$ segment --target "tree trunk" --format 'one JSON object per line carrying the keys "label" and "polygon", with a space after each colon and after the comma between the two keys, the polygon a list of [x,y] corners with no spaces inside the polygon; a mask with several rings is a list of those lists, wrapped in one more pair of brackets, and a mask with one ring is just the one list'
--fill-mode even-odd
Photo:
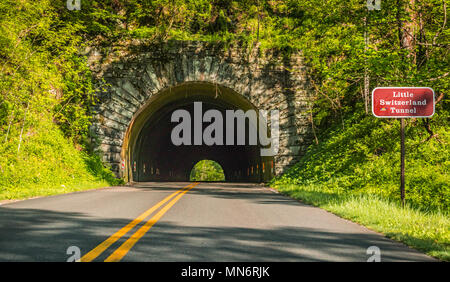
{"label": "tree trunk", "polygon": [[[415,29],[416,23],[416,15],[414,11],[415,0],[408,0],[406,1],[402,0],[398,0],[397,3],[398,9],[397,16],[399,36],[400,43],[400,47],[409,51],[407,55],[407,58],[411,59],[413,64],[416,64],[417,58],[416,59],[415,45],[416,37],[415,39],[416,27]],[[401,16],[401,11],[404,11],[406,16],[409,20],[402,21]]]}
{"label": "tree trunk", "polygon": [[8,127],[5,138],[5,141],[4,142],[6,143],[8,139],[8,137],[12,123],[14,119],[14,112],[12,112],[11,117],[9,122]]}
{"label": "tree trunk", "polygon": [[17,152],[19,153],[22,139],[24,127],[25,126],[26,118],[29,107],[29,103],[28,101],[26,110],[25,112],[22,126],[20,135],[19,139],[18,150]]}

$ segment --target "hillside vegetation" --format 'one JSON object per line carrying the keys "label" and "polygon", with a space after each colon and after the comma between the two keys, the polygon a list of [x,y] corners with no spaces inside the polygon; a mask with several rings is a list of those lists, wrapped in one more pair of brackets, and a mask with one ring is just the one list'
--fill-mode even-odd
{"label": "hillside vegetation", "polygon": [[345,119],[344,129],[339,125],[332,126],[319,137],[319,144],[311,146],[303,158],[285,174],[272,180],[271,186],[286,195],[323,208],[334,213],[367,226],[386,235],[443,260],[450,260],[450,220],[449,216],[450,198],[450,167],[448,143],[450,139],[449,131],[444,127],[438,128],[435,134],[440,137],[425,141],[429,138],[417,124],[419,120],[409,120],[406,133],[406,208],[400,205],[400,124],[397,120],[393,122],[356,115]]}
{"label": "hillside vegetation", "polygon": [[[344,129],[338,125],[330,128],[324,132],[319,144],[311,146],[304,157],[292,168],[286,173],[272,181],[274,185],[285,185],[289,184],[321,187],[323,192],[344,193],[355,195],[370,194],[400,202],[400,124],[399,120],[391,121],[355,115],[351,118],[345,119]],[[448,213],[450,209],[450,166],[448,142],[450,141],[450,132],[444,127],[438,128],[435,134],[440,137],[425,141],[428,137],[416,124],[421,122],[417,119],[408,121],[406,132],[406,202],[412,206],[425,211],[431,211],[435,210]]]}

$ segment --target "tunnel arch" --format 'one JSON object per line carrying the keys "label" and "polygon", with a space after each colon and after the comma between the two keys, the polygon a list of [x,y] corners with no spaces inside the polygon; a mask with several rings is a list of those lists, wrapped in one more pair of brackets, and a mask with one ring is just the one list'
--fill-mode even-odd
{"label": "tunnel arch", "polygon": [[[272,176],[272,171],[262,168],[269,167],[273,161],[273,157],[260,157],[260,145],[235,145],[231,146],[223,145],[188,145],[174,146],[170,139],[170,133],[174,126],[169,120],[174,110],[181,109],[188,110],[193,118],[193,102],[202,102],[203,113],[210,109],[218,110],[225,116],[225,110],[259,110],[250,101],[230,88],[204,81],[183,83],[163,90],[149,99],[134,117],[128,128],[125,136],[121,154],[122,159],[125,160],[125,178],[129,181],[189,181],[191,170],[196,163],[203,159],[209,159],[221,164],[227,181],[261,182],[269,180]],[[248,140],[248,130],[250,126],[257,128],[257,124],[250,124],[247,120],[246,131],[246,136]]]}
{"label": "tunnel arch", "polygon": [[[90,127],[91,147],[101,158],[103,163],[110,168],[118,177],[122,177],[128,182],[133,181],[133,168],[132,152],[136,151],[135,145],[139,144],[138,135],[145,123],[158,116],[163,117],[163,109],[183,105],[177,103],[183,99],[183,90],[192,87],[204,90],[200,98],[216,106],[224,107],[228,105],[244,108],[246,103],[257,109],[269,111],[275,109],[280,111],[280,135],[279,152],[273,158],[273,163],[267,164],[259,162],[249,166],[245,172],[228,170],[230,175],[236,178],[243,177],[242,173],[256,178],[255,171],[266,171],[270,170],[272,175],[279,175],[300,159],[313,139],[311,128],[309,110],[313,91],[309,88],[302,56],[300,52],[288,56],[281,55],[275,50],[261,51],[257,45],[249,49],[242,46],[225,46],[220,43],[213,43],[194,41],[149,42],[144,40],[134,40],[126,43],[118,43],[106,49],[90,46],[86,51],[90,68],[93,74],[99,99],[93,111],[95,115]],[[193,91],[184,91],[184,96],[195,95]]]}

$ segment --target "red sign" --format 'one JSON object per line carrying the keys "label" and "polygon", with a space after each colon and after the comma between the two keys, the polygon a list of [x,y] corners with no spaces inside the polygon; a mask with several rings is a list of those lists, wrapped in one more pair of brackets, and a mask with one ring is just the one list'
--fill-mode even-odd
{"label": "red sign", "polygon": [[372,95],[372,111],[375,117],[395,118],[418,117],[430,117],[434,115],[435,109],[434,93],[433,89],[426,87],[378,87],[373,90]]}

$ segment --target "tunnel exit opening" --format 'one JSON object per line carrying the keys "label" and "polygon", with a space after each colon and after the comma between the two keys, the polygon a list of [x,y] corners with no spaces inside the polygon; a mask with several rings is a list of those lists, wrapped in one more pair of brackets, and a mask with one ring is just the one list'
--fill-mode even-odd
{"label": "tunnel exit opening", "polygon": [[[182,110],[194,116],[194,104],[201,101],[204,111],[213,110],[221,112],[225,116],[226,110],[258,110],[246,98],[230,89],[216,84],[201,82],[190,82],[166,89],[155,95],[139,110],[128,129],[121,154],[124,164],[122,172],[126,182],[159,181],[190,181],[192,170],[196,164],[203,160],[209,160],[220,164],[223,172],[224,180],[228,182],[264,182],[270,180],[274,172],[273,156],[261,156],[260,150],[263,146],[249,142],[249,136],[248,132],[258,126],[249,119],[245,119],[245,145],[238,145],[236,141],[233,146],[225,144],[221,145],[192,144],[188,145],[174,143],[171,137],[172,131],[176,125],[172,120],[173,111]],[[204,123],[202,132],[210,123]],[[233,131],[233,138],[237,138],[237,132]],[[194,134],[192,130],[192,137],[194,141]],[[223,138],[227,138],[225,131]]]}
{"label": "tunnel exit opening", "polygon": [[195,164],[191,171],[190,176],[190,181],[199,182],[225,182],[225,175],[223,171],[222,166],[218,163],[214,161],[210,160],[202,160]]}

